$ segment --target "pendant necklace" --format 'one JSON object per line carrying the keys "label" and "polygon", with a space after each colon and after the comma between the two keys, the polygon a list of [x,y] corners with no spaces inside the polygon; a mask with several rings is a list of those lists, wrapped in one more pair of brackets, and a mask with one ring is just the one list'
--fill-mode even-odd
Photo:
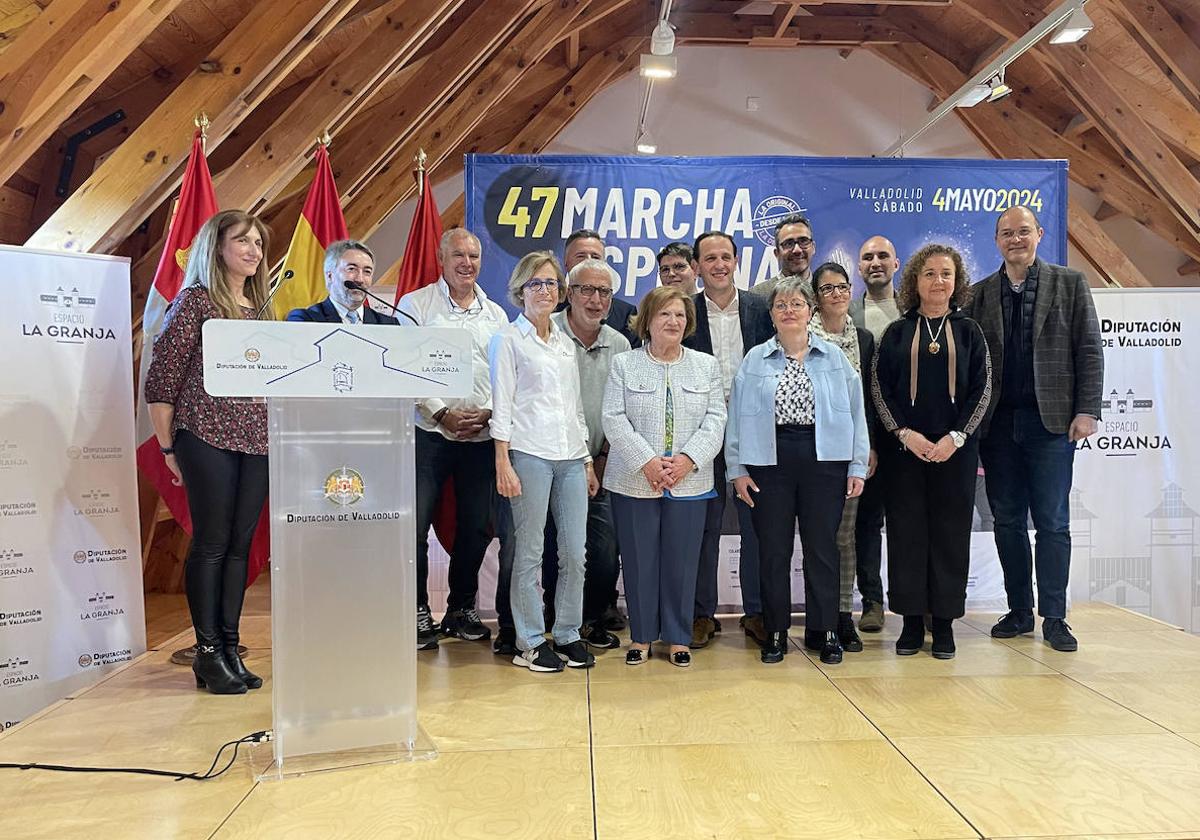
{"label": "pendant necklace", "polygon": [[942,319],[936,334],[933,331],[928,317],[922,315],[927,331],[930,337],[930,341],[926,348],[931,354],[935,355],[940,352],[941,345],[938,340],[945,325],[949,312]]}

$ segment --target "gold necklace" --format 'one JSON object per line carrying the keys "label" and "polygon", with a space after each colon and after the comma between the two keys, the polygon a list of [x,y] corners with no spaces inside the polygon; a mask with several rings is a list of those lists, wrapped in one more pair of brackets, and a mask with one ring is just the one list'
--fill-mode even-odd
{"label": "gold necklace", "polygon": [[930,353],[935,355],[940,352],[941,346],[938,340],[948,318],[948,312],[942,319],[936,334],[933,331],[928,317],[922,315],[927,331],[930,337],[930,341],[927,347]]}

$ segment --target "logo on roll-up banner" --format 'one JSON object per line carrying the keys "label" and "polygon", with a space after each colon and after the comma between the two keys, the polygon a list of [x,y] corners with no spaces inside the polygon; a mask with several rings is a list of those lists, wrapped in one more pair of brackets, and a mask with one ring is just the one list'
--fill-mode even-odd
{"label": "logo on roll-up banner", "polygon": [[16,579],[34,573],[34,569],[27,560],[25,553],[11,547],[1,547],[0,552],[0,583]]}
{"label": "logo on roll-up banner", "polygon": [[66,451],[67,456],[70,460],[81,461],[108,461],[120,459],[124,453],[124,448],[120,446],[69,446]]}
{"label": "logo on roll-up banner", "polygon": [[40,609],[26,605],[20,608],[4,610],[0,610],[0,628],[40,623],[43,619],[43,615]]}
{"label": "logo on roll-up banner", "polygon": [[1080,451],[1100,451],[1107,457],[1134,457],[1148,451],[1173,449],[1172,444],[1164,430],[1156,428],[1161,418],[1154,411],[1155,401],[1147,396],[1137,393],[1133,387],[1123,388],[1113,387],[1101,402],[1103,418],[1099,423],[1099,434],[1078,442],[1077,447]]}
{"label": "logo on roll-up banner", "polygon": [[102,488],[90,488],[77,495],[78,500],[74,511],[76,516],[86,516],[90,518],[112,516],[120,513],[120,507],[117,503],[113,493],[109,490]]}
{"label": "logo on roll-up banner", "polygon": [[360,473],[353,469],[344,466],[329,474],[324,484],[324,497],[333,504],[343,507],[355,504],[365,496],[365,487],[363,479]]}
{"label": "logo on roll-up banner", "polygon": [[14,518],[30,516],[35,516],[37,513],[37,502],[33,500],[15,500],[11,501],[0,502],[0,518]]}
{"label": "logo on roll-up banner", "polygon": [[132,652],[129,648],[111,651],[84,653],[79,656],[77,662],[82,669],[107,665],[119,662],[132,660]]}
{"label": "logo on roll-up banner", "polygon": [[0,688],[13,688],[40,680],[40,674],[32,667],[28,658],[20,656],[15,656],[0,660]]}
{"label": "logo on roll-up banner", "polygon": [[127,548],[109,547],[95,549],[79,549],[73,552],[71,556],[74,563],[81,565],[85,564],[123,561],[129,559],[129,552]]}
{"label": "logo on roll-up banner", "polygon": [[103,590],[89,595],[80,611],[79,618],[82,622],[97,620],[105,620],[125,615],[125,611],[117,601],[116,596]]}
{"label": "logo on roll-up banner", "polygon": [[29,465],[29,461],[24,456],[20,444],[15,441],[6,439],[0,440],[0,471],[3,471],[19,467],[24,467]]}

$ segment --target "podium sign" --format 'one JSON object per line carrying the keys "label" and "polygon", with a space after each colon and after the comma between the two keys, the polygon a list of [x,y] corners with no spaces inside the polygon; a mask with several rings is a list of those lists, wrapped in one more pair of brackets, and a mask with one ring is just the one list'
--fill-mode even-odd
{"label": "podium sign", "polygon": [[414,398],[428,396],[457,397],[471,393],[471,339],[464,329],[210,320],[204,326],[205,388],[214,395],[268,399],[270,472],[273,734],[272,760],[259,778],[274,778],[375,762],[434,757],[434,747],[420,735],[416,713]]}

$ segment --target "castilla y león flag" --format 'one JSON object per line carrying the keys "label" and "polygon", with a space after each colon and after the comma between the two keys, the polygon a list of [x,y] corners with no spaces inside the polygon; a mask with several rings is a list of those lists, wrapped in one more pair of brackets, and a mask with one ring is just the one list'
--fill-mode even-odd
{"label": "castilla y le\u00f3n flag", "polygon": [[315,157],[316,171],[280,273],[279,284],[273,302],[273,309],[276,319],[283,320],[292,309],[309,307],[327,296],[323,267],[325,250],[331,243],[349,237],[326,147],[319,143]]}
{"label": "castilla y le\u00f3n flag", "polygon": [[138,438],[137,465],[146,478],[152,483],[174,518],[187,533],[192,534],[192,524],[185,491],[166,465],[150,421],[144,398],[144,382],[152,355],[154,342],[162,328],[166,311],[180,290],[189,252],[194,238],[203,224],[218,211],[212,180],[205,156],[201,133],[198,129],[195,135],[175,213],[145,306],[142,325],[143,341],[140,368],[137,425]]}

